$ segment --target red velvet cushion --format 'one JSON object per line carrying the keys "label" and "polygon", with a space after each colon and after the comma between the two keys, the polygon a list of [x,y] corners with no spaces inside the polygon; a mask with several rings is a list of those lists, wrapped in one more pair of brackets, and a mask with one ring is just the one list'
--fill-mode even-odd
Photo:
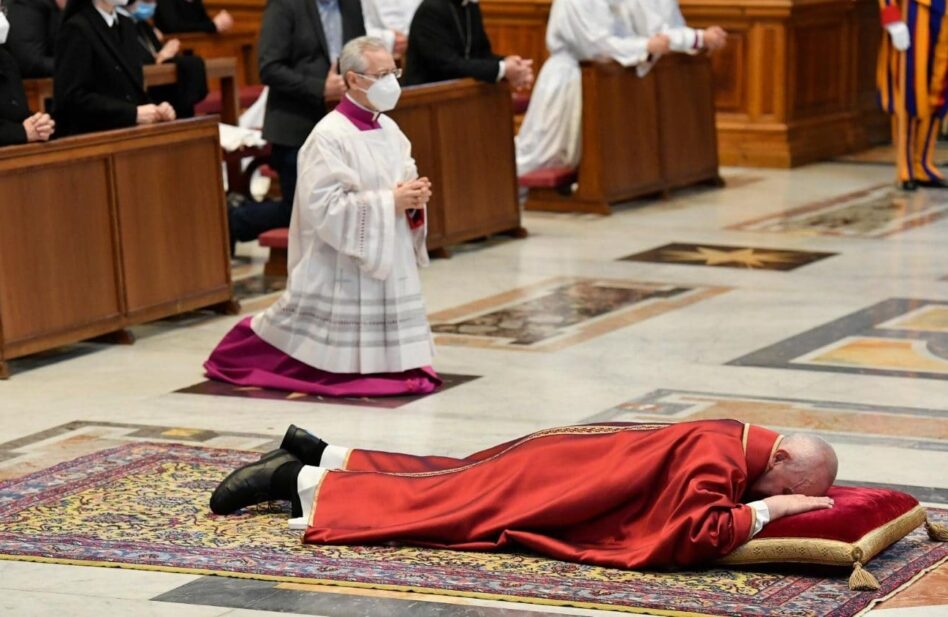
{"label": "red velvet cushion", "polygon": [[833,540],[850,543],[855,542],[871,531],[893,520],[918,506],[918,501],[910,495],[897,491],[882,489],[833,486],[827,494],[834,499],[834,508],[814,511],[783,518],[766,525],[754,539],[775,538],[809,538]]}
{"label": "red velvet cushion", "polygon": [[515,115],[517,115],[526,113],[531,99],[530,92],[512,92],[513,111]]}
{"label": "red velvet cushion", "polygon": [[[220,91],[210,92],[204,100],[195,105],[195,113],[199,115],[219,114],[221,111],[221,95]],[[259,97],[263,90],[264,86],[260,85],[240,86],[238,94],[239,104],[242,109],[250,107]]]}
{"label": "red velvet cushion", "polygon": [[265,232],[258,237],[258,243],[262,246],[284,249],[288,247],[288,228],[279,228]]}
{"label": "red velvet cushion", "polygon": [[567,167],[554,167],[534,171],[519,177],[519,185],[523,187],[534,188],[554,188],[565,185],[570,184],[575,181],[577,177],[577,173],[575,169]]}

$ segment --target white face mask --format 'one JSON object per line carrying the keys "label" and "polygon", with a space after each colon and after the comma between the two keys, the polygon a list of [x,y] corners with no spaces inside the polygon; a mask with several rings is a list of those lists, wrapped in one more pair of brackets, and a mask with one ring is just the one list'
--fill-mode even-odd
{"label": "white face mask", "polygon": [[[386,112],[394,109],[400,97],[401,89],[397,79],[393,73],[380,78],[376,78],[374,83],[366,90],[363,90],[367,95],[368,100],[378,112]],[[371,76],[367,79],[373,79]]]}
{"label": "white face mask", "polygon": [[0,45],[5,44],[9,33],[10,25],[5,15],[0,11]]}

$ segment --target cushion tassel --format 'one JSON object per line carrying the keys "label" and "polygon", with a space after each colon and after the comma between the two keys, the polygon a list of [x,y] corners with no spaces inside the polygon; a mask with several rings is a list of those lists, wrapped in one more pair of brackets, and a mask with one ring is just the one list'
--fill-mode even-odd
{"label": "cushion tassel", "polygon": [[948,542],[948,528],[944,525],[927,521],[926,522],[926,529],[931,540],[942,542]]}
{"label": "cushion tassel", "polygon": [[871,573],[864,569],[859,561],[853,563],[853,571],[849,580],[849,586],[852,591],[874,591],[879,589],[880,585],[878,581]]}

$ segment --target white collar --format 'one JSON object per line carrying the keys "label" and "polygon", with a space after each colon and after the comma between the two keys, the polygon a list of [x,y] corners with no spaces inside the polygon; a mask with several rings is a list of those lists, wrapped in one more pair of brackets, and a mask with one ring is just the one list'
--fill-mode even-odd
{"label": "white collar", "polygon": [[113,27],[117,19],[117,16],[114,9],[112,13],[108,13],[104,11],[97,5],[93,2],[93,6],[98,13],[102,16],[106,23],[109,28]]}

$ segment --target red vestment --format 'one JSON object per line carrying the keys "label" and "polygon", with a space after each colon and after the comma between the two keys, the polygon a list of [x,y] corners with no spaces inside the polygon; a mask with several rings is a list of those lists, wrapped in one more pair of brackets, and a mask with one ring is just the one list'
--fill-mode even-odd
{"label": "red vestment", "polygon": [[558,559],[619,568],[686,566],[722,557],[750,539],[754,521],[753,510],[740,502],[745,492],[764,471],[780,436],[769,430],[731,420],[715,420],[666,425],[588,425],[545,430],[461,459],[353,450],[344,470],[328,471],[317,489],[304,542],[323,544],[368,544],[389,542],[463,550],[489,551],[521,547]]}

